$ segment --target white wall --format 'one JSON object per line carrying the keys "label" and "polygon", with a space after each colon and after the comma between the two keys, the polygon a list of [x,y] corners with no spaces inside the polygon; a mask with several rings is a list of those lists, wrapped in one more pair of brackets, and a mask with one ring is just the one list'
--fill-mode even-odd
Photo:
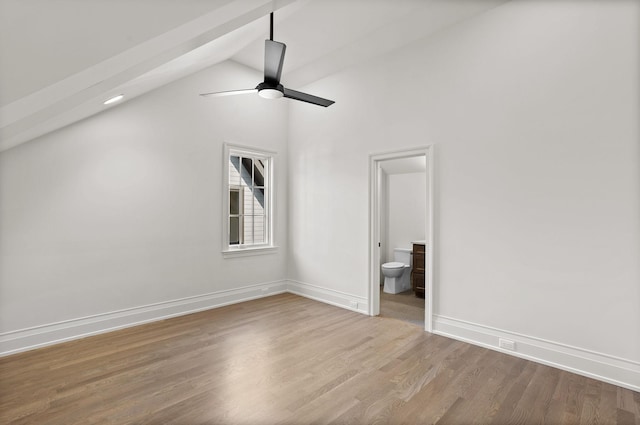
{"label": "white wall", "polygon": [[394,261],[394,248],[412,248],[411,241],[426,240],[425,223],[425,217],[427,213],[426,204],[426,173],[386,174],[387,199],[386,230],[387,235],[386,252],[386,261]]}
{"label": "white wall", "polygon": [[[287,102],[276,104],[254,97],[230,97],[207,101],[196,97],[200,91],[252,85],[260,74],[233,64],[224,64],[175,83],[52,134],[0,154],[0,324],[3,332],[226,290],[287,277],[300,284],[309,283],[329,297],[337,293],[368,302],[368,154],[436,144],[435,312],[438,317],[533,339],[620,361],[639,388],[640,336],[640,195],[638,106],[638,1],[599,2],[530,0],[512,2],[365,65],[345,71],[310,86],[307,91],[338,101],[328,109],[293,103],[287,124]],[[221,156],[223,140],[279,151],[276,242],[281,248],[277,255],[225,260],[221,255]],[[601,376],[612,376],[606,364]]]}
{"label": "white wall", "polygon": [[[261,74],[234,63],[225,63],[196,74],[56,132],[4,152],[0,156],[0,233],[2,237],[0,261],[0,327],[4,332],[223,291],[250,285],[281,280],[286,277],[286,176],[287,102],[268,102],[256,96],[245,96],[202,99],[197,93],[233,87],[249,86],[259,80]],[[225,141],[277,151],[275,206],[278,211],[274,238],[280,249],[277,254],[227,259],[222,257],[222,145]]]}
{"label": "white wall", "polygon": [[[638,2],[514,1],[384,57],[317,82],[306,90],[337,100],[325,113],[304,105],[293,105],[290,112],[290,217],[290,277],[329,289],[366,297],[368,288],[368,154],[436,144],[435,314],[482,328],[507,331],[514,337],[549,342],[558,350],[576,348],[587,355],[605,353],[599,359],[623,358],[628,381],[640,387],[640,245],[639,104]],[[612,371],[607,364],[603,376]]]}

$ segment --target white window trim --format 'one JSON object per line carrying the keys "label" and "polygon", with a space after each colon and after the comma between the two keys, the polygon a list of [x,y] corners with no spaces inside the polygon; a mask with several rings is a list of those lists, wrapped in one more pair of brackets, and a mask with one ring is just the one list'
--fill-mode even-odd
{"label": "white window trim", "polygon": [[[223,153],[222,204],[222,253],[224,258],[229,258],[256,255],[261,255],[275,253],[278,248],[274,243],[275,225],[274,227],[275,205],[275,196],[274,173],[277,153],[273,151],[257,148],[237,145],[229,143],[224,143],[223,148]],[[239,246],[229,245],[229,226],[228,222],[229,212],[229,198],[228,194],[229,174],[229,157],[231,153],[240,155],[268,157],[270,161],[268,169],[268,177],[266,187],[268,211],[267,212],[268,227],[266,243],[257,245]]]}

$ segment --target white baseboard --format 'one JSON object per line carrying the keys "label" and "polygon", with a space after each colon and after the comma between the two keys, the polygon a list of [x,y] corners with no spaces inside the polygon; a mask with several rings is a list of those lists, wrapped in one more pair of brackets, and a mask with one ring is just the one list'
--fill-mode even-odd
{"label": "white baseboard", "polygon": [[115,330],[201,311],[286,292],[287,288],[287,281],[282,280],[254,285],[170,301],[75,319],[0,334],[0,357],[37,348]]}
{"label": "white baseboard", "polygon": [[[45,346],[142,324],[287,292],[364,314],[369,313],[369,299],[294,280],[281,280],[175,300],[50,324],[0,334],[0,357]],[[433,333],[470,343],[596,379],[640,392],[640,363],[575,347],[439,315],[434,315]],[[507,350],[499,347],[499,338],[515,341],[515,350]]]}
{"label": "white baseboard", "polygon": [[287,280],[287,288],[288,292],[325,303],[354,311],[368,315],[369,309],[368,298],[361,297],[306,283],[293,280]]}
{"label": "white baseboard", "polygon": [[[445,336],[547,365],[640,392],[640,363],[629,360],[524,335],[434,314],[433,333]],[[501,338],[515,342],[515,350],[500,349],[499,342]]]}

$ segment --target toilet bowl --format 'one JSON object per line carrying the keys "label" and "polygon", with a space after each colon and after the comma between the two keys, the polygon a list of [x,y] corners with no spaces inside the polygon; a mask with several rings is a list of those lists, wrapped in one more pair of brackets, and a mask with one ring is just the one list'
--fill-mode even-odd
{"label": "toilet bowl", "polygon": [[383,290],[386,293],[396,294],[410,289],[411,257],[412,249],[400,248],[394,248],[394,259],[395,261],[382,264],[381,269],[384,276],[385,276]]}

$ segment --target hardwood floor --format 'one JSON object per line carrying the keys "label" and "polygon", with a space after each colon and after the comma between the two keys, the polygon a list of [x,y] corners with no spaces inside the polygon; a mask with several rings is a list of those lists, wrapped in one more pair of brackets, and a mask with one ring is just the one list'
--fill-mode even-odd
{"label": "hardwood floor", "polygon": [[423,332],[418,327],[395,320],[369,317],[289,294],[284,294],[105,334],[11,356],[0,358],[0,424],[285,424],[334,423],[346,424],[401,423],[479,424],[488,423],[539,424],[576,423],[640,424],[640,394],[632,391],[486,349]]}
{"label": "hardwood floor", "polygon": [[381,290],[380,293],[380,316],[386,318],[392,318],[415,324],[423,330],[425,327],[425,299],[417,297],[412,290],[396,294],[388,294]]}

